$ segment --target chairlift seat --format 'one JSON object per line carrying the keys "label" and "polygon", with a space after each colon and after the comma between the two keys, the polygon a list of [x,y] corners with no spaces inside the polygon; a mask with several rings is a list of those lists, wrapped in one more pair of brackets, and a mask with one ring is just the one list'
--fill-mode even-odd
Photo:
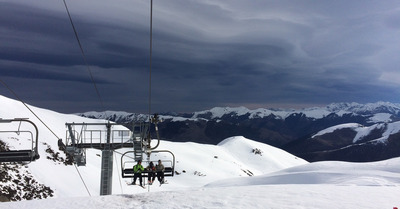
{"label": "chairlift seat", "polygon": [[37,159],[39,159],[39,155],[37,154],[32,150],[12,150],[8,151],[4,151],[0,152],[0,162],[16,162],[29,161],[33,161]]}
{"label": "chairlift seat", "polygon": [[[124,178],[133,178],[134,176],[134,172],[133,168],[125,168],[127,169],[123,169],[122,176]],[[164,174],[164,176],[173,176],[174,172],[173,174],[173,168],[171,167],[165,167]],[[148,175],[149,171],[145,169],[146,170],[142,171],[142,177],[148,177]]]}

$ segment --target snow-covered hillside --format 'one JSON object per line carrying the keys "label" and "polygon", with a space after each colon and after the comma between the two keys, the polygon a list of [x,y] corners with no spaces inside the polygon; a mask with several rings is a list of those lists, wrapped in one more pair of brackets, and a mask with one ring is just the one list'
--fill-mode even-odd
{"label": "snow-covered hillside", "polygon": [[[195,187],[200,187],[213,181],[234,177],[260,175],[298,165],[307,164],[307,162],[288,153],[268,145],[250,140],[243,137],[232,137],[224,141],[219,145],[210,145],[194,143],[177,143],[165,141],[161,142],[159,149],[172,151],[176,158],[176,171],[179,173],[169,180],[170,184],[161,187],[155,186],[148,189],[153,191],[178,190]],[[4,97],[0,97],[0,118],[29,118],[36,123],[39,129],[39,147],[40,159],[17,169],[23,169],[30,173],[36,181],[54,190],[54,196],[58,198],[63,197],[74,197],[94,195],[99,195],[100,187],[101,150],[87,149],[87,165],[82,167],[66,166],[59,160],[54,159],[49,150],[57,153],[59,158],[65,158],[65,154],[58,150],[57,138],[64,138],[66,133],[65,122],[105,122],[98,120],[84,118],[74,115],[66,115],[34,107],[30,107],[46,124],[54,133],[49,130],[21,103]],[[142,193],[148,191],[137,187],[126,185],[131,179],[121,179],[121,154],[129,149],[117,149],[114,155],[113,186],[113,194],[125,194]],[[10,146],[13,150],[32,142],[17,135],[7,134],[0,135],[0,139]],[[12,182],[11,188],[18,188],[18,182]],[[9,182],[0,182],[2,186],[11,184]],[[158,160],[158,156],[154,156],[151,160]],[[16,175],[17,171],[13,171],[12,175]],[[7,129],[7,125],[2,128]]]}
{"label": "snow-covered hillside", "polygon": [[[46,128],[19,102],[0,96],[0,118],[28,117],[38,125],[40,136],[39,148],[41,159],[9,171],[10,176],[26,175],[33,178],[39,183],[54,190],[54,197],[44,200],[37,200],[0,203],[0,208],[20,208],[41,209],[45,208],[76,209],[86,208],[90,209],[161,208],[287,208],[372,208],[388,208],[399,207],[400,185],[400,158],[371,163],[322,162],[309,163],[280,149],[239,136],[230,137],[215,145],[211,145],[188,142],[179,142],[162,141],[158,149],[172,151],[176,157],[176,175],[168,179],[168,184],[142,187],[127,185],[131,180],[121,178],[120,155],[128,149],[117,150],[114,155],[113,196],[99,196],[101,151],[92,149],[87,150],[87,166],[79,167],[65,165],[48,152],[49,149],[59,153],[57,157],[64,158],[64,154],[58,150],[57,143],[58,138]],[[31,107],[40,118],[61,138],[65,135],[65,122],[105,122],[71,115],[62,114],[38,108]],[[14,148],[30,142],[18,135],[5,134],[0,136],[1,139]],[[5,182],[0,182],[0,188],[19,188],[24,195],[24,187],[16,178]],[[152,161],[163,157],[162,155],[152,156]],[[2,164],[2,171],[9,164]],[[2,191],[1,196],[7,191]]]}
{"label": "snow-covered hillside", "polygon": [[79,209],[83,208],[92,209],[168,208],[236,208],[289,209],[296,208],[319,209],[340,209],[355,208],[366,209],[387,208],[391,209],[400,206],[399,196],[400,192],[400,158],[378,162],[368,163],[321,162],[301,165],[276,172],[255,177],[242,177],[216,181],[203,187],[192,187],[182,190],[175,191],[149,192],[138,194],[117,195],[86,198],[82,197],[70,198],[57,198],[45,200],[14,202],[16,203],[1,203],[0,208],[16,209],[23,208],[38,209],[49,208],[70,209]]}
{"label": "snow-covered hillside", "polygon": [[316,134],[312,136],[312,138],[329,133],[331,133],[338,130],[348,128],[353,130],[357,133],[353,140],[353,143],[357,143],[359,141],[363,139],[363,137],[368,136],[372,131],[377,130],[383,130],[382,136],[373,140],[373,141],[383,143],[385,143],[388,138],[389,138],[391,134],[394,134],[400,132],[400,122],[395,122],[393,123],[383,123],[375,124],[371,126],[365,127],[359,124],[355,123],[353,123],[343,124],[331,127],[320,131]]}

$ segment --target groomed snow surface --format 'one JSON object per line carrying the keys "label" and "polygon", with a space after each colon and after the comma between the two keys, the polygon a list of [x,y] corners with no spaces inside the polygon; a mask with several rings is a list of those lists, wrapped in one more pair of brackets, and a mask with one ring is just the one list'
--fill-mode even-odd
{"label": "groomed snow surface", "polygon": [[[292,208],[320,209],[357,208],[363,209],[368,208],[374,209],[379,208],[386,208],[391,209],[400,205],[400,178],[399,173],[400,169],[400,159],[397,158],[381,162],[367,163],[321,162],[302,165],[286,169],[273,173],[252,177],[242,177],[218,181],[204,186],[181,189],[174,191],[146,192],[146,193],[88,197],[65,198],[60,197],[52,199],[17,202],[13,203],[1,203],[0,208],[29,208],[33,209],[54,208],[66,209],[97,208],[113,209],[144,208],[273,208],[279,209]],[[169,179],[170,183],[161,187],[168,187],[173,185],[174,180]],[[135,191],[144,190],[137,186],[132,186]]]}

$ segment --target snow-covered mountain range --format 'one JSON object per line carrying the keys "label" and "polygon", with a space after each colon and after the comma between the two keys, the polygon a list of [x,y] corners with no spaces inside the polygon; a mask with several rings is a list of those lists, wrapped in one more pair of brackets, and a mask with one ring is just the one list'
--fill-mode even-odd
{"label": "snow-covered mountain range", "polygon": [[[390,116],[400,116],[400,104],[385,102],[381,102],[362,104],[352,102],[354,103],[333,103],[324,107],[315,107],[299,109],[272,109],[260,108],[252,110],[245,107],[216,107],[209,110],[200,111],[192,113],[159,113],[165,119],[170,119],[174,121],[187,120],[204,120],[223,119],[224,117],[233,116],[238,117],[245,116],[249,119],[262,118],[273,116],[283,120],[292,115],[303,114],[309,118],[320,119],[326,117],[327,115],[334,114],[340,116],[347,114],[351,114],[369,116],[372,122],[388,122],[391,120]],[[79,113],[76,114],[86,117],[95,118],[108,119],[112,121],[124,121],[145,120],[149,117],[145,114],[129,113],[121,111],[109,111],[101,112],[91,111],[93,112]]]}
{"label": "snow-covered mountain range", "polygon": [[[352,103],[335,103],[322,107],[316,107],[300,109],[269,109],[261,108],[253,110],[243,107],[217,107],[207,110],[191,113],[161,113],[160,117],[165,121],[159,125],[164,139],[172,141],[189,141],[202,143],[217,144],[222,140],[233,135],[242,135],[257,141],[279,147],[310,161],[329,160],[366,161],[382,160],[400,155],[400,148],[398,136],[400,129],[400,104],[384,102],[366,104]],[[147,120],[148,116],[140,114],[106,111],[108,112],[92,112],[77,114],[85,117],[106,119],[122,123],[143,120]]]}

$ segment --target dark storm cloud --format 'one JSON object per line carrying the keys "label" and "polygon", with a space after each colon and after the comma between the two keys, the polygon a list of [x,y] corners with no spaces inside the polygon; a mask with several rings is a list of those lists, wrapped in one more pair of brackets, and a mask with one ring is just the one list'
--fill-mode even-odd
{"label": "dark storm cloud", "polygon": [[[67,37],[64,27],[58,27],[65,17],[61,17],[61,14],[47,10],[39,9],[28,6],[21,4],[6,2],[0,2],[0,21],[1,27],[5,30],[9,30],[14,32],[29,33],[35,33],[39,35],[60,36]],[[15,34],[10,34],[11,36]]]}
{"label": "dark storm cloud", "polygon": [[[86,74],[70,68],[62,70],[58,69],[58,70],[51,69],[43,70],[47,66],[41,66],[36,65],[32,66],[28,66],[27,64],[19,64],[21,63],[15,64],[16,63],[6,65],[4,62],[1,66],[0,71],[1,71],[0,75],[3,77],[25,78],[34,79],[48,80],[59,81],[70,81],[86,83],[92,83],[91,79]],[[96,83],[97,82],[102,83],[110,83],[103,79],[97,79]]]}
{"label": "dark storm cloud", "polygon": [[[231,0],[227,1],[168,0],[154,2],[153,28],[152,90],[154,111],[196,111],[216,106],[245,105],[251,107],[324,105],[333,102],[374,102],[380,100],[398,102],[400,79],[397,57],[400,50],[396,43],[400,41],[399,30],[400,4],[396,1],[269,1],[263,0],[247,1]],[[0,2],[0,76],[33,104],[65,112],[79,112],[101,109],[86,67],[62,2],[46,1],[33,3],[20,0]],[[141,112],[146,112],[148,105],[149,71],[149,1],[118,1],[114,2],[85,0],[67,2],[85,54],[107,109]],[[46,88],[50,85],[58,88]]]}
{"label": "dark storm cloud", "polygon": [[[0,57],[5,60],[18,61],[32,63],[65,66],[82,65],[83,59],[81,55],[66,13],[54,12],[12,3],[1,3],[0,12],[0,27],[4,32],[1,34],[8,40],[0,50]],[[110,23],[92,22],[77,17],[73,17],[79,36],[81,42],[87,55],[89,64],[92,65],[106,68],[131,66],[140,62],[144,57],[141,52],[144,46],[140,46],[143,41],[144,32],[144,28],[134,29],[121,28],[120,26]],[[130,33],[131,42],[119,42],[121,37],[114,34],[121,34],[125,36]],[[105,28],[113,33],[108,34],[102,34]],[[131,58],[139,53],[141,56],[136,56],[137,60]],[[134,44],[140,42],[139,46]]]}
{"label": "dark storm cloud", "polygon": [[19,4],[0,2],[0,23],[1,35],[3,42],[0,49],[0,58],[3,60],[18,61],[32,63],[38,63],[54,65],[68,65],[78,58],[82,58],[75,56],[62,56],[64,55],[56,50],[61,48],[63,48],[60,40],[66,38],[66,32],[60,24],[61,20],[60,15],[46,10],[39,10]]}

